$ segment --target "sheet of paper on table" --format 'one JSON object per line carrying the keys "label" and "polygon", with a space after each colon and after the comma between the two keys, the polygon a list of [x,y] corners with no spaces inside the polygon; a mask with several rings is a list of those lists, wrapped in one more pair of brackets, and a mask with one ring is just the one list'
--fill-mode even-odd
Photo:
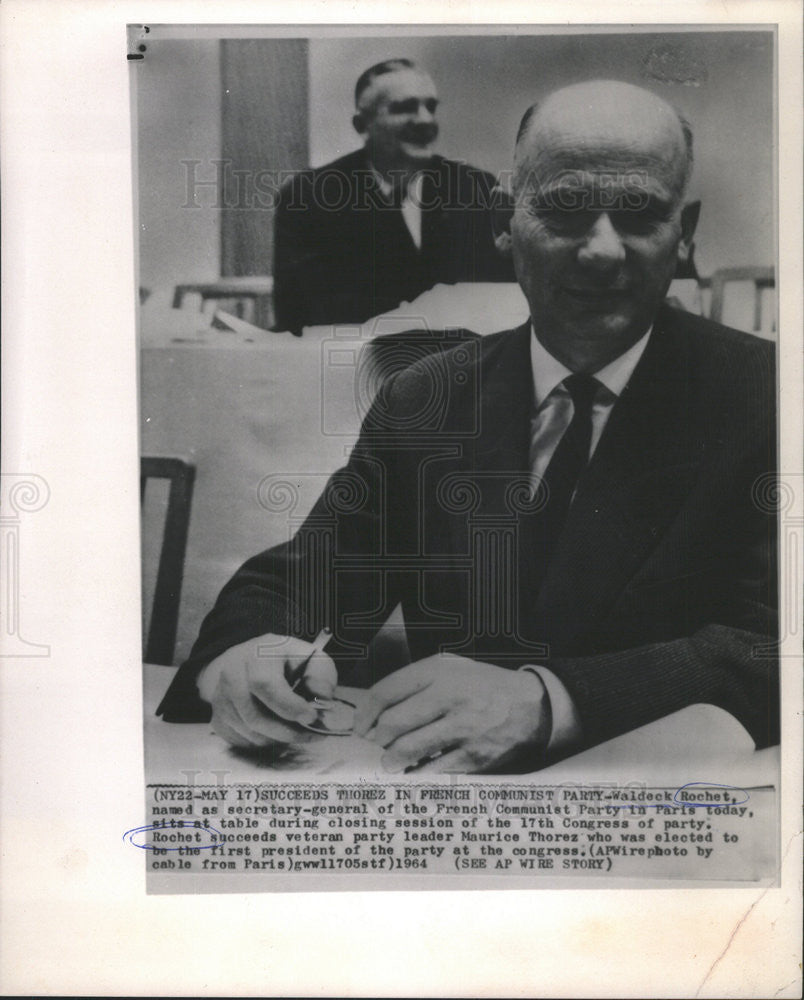
{"label": "sheet of paper on table", "polygon": [[[299,729],[297,739],[290,747],[278,751],[271,748],[249,750],[231,747],[213,731],[210,724],[172,724],[164,722],[154,713],[172,673],[170,668],[146,665],[144,706],[145,776],[148,783],[182,784],[188,782],[188,774],[204,772],[208,781],[210,775],[220,774],[224,783],[266,781],[298,780],[299,776],[358,775],[365,777],[384,774],[379,761],[383,750],[368,740],[355,736],[326,736]],[[339,688],[335,694],[355,703],[364,693],[350,688]]]}

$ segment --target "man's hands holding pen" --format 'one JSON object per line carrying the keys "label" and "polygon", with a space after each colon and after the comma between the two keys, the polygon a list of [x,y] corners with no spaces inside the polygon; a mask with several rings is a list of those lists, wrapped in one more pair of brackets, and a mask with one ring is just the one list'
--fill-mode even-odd
{"label": "man's hands holding pen", "polygon": [[266,746],[276,744],[286,745],[299,735],[294,723],[312,725],[317,719],[316,707],[294,690],[303,680],[306,691],[313,696],[326,699],[332,697],[337,681],[337,670],[331,658],[321,650],[320,643],[309,643],[297,638],[267,634],[232,647],[206,666],[198,681],[199,694],[212,705],[212,725],[216,733],[235,746]]}
{"label": "man's hands holding pen", "polygon": [[451,654],[435,654],[396,671],[373,686],[356,713],[355,731],[387,749],[381,761],[388,771],[403,771],[476,773],[505,766],[524,753],[534,757],[548,744],[551,726],[550,701],[541,678],[530,672],[510,670]]}
{"label": "man's hands holding pen", "polygon": [[[390,674],[367,691],[355,715],[355,732],[386,749],[381,762],[388,771],[397,772],[415,768],[423,772],[479,772],[506,766],[522,753],[537,754],[548,742],[551,724],[549,700],[541,679],[529,672],[511,670],[449,654],[435,654]],[[234,746],[286,745],[299,735],[293,724],[310,725],[316,721],[316,709],[295,690],[303,681],[307,693],[318,698],[331,699],[337,682],[337,670],[331,658],[321,650],[322,642],[309,643],[297,638],[268,634],[232,647],[207,666],[199,679],[199,694],[212,705],[214,731]]]}

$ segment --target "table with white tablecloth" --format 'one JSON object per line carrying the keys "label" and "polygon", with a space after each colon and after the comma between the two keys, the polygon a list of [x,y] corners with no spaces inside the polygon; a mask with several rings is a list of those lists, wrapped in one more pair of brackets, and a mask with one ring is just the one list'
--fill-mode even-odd
{"label": "table with white tablecloth", "polygon": [[[549,784],[567,782],[641,781],[680,786],[690,781],[731,782],[747,787],[775,785],[778,773],[779,747],[756,751],[748,733],[732,716],[716,706],[697,704],[540,770],[539,781]],[[391,779],[381,764],[382,749],[359,736],[321,736],[299,728],[292,744],[283,754],[267,750],[246,751],[228,746],[209,723],[166,724],[154,712],[176,669],[146,663],[144,667],[144,715],[147,783],[185,783],[189,774],[226,775],[226,783],[289,780],[303,776],[326,776],[338,780],[359,776],[365,780]],[[357,689],[340,688],[337,693],[357,704],[365,693]]]}

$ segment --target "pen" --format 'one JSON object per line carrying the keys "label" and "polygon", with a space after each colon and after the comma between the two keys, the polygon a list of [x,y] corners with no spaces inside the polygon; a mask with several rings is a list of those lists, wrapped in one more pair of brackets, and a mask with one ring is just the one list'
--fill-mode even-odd
{"label": "pen", "polygon": [[313,656],[315,652],[322,652],[331,637],[331,630],[328,626],[324,626],[313,641],[314,651],[309,655]]}
{"label": "pen", "polygon": [[425,756],[415,763],[404,768],[403,774],[411,773],[416,771],[428,764],[437,760],[448,752],[453,747],[445,747],[445,748]]}
{"label": "pen", "polygon": [[[354,731],[354,713],[357,707],[354,703],[333,695],[328,698],[312,697],[312,704],[316,706],[317,718],[313,723],[296,721],[303,729],[326,736],[351,736]],[[305,679],[304,669],[315,654],[324,650],[331,637],[331,629],[325,626],[313,640],[311,652],[301,665],[302,673],[291,687],[294,692]],[[344,718],[344,706],[348,711]]]}
{"label": "pen", "polygon": [[325,625],[311,643],[313,648],[308,656],[301,665],[302,671],[297,679],[292,686],[291,690],[295,691],[304,679],[304,668],[316,653],[323,652],[331,637],[331,629]]}

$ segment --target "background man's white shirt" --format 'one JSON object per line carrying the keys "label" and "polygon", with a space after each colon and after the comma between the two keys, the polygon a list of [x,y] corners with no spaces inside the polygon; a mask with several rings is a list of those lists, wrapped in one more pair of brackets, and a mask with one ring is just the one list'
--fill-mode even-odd
{"label": "background man's white shirt", "polygon": [[[401,212],[407,228],[417,249],[421,249],[421,223],[422,185],[423,177],[422,173],[416,173],[409,179],[401,205]],[[390,200],[393,192],[392,185],[376,171],[374,171],[378,186],[382,194]]]}

